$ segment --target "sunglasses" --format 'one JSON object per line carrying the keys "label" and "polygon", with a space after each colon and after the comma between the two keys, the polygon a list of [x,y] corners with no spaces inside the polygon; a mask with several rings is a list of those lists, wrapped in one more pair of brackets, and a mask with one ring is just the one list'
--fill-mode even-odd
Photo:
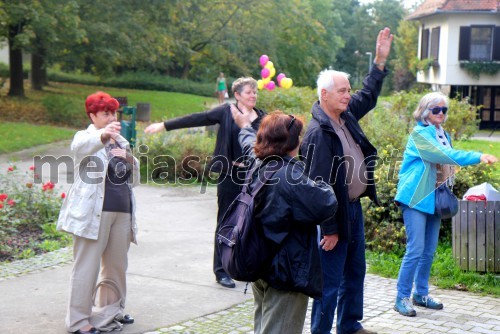
{"label": "sunglasses", "polygon": [[287,128],[289,130],[291,129],[296,119],[297,118],[293,115],[289,115],[291,119],[289,124]]}
{"label": "sunglasses", "polygon": [[433,113],[431,114],[436,115],[440,113],[441,112],[444,114],[442,115],[446,115],[447,111],[448,111],[448,107],[432,107],[434,108],[429,108],[429,110]]}

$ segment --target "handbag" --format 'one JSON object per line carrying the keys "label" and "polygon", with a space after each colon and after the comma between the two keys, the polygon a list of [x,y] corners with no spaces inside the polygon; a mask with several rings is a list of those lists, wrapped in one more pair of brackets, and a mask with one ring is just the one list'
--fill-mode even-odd
{"label": "handbag", "polygon": [[435,214],[441,217],[441,219],[446,219],[451,218],[457,214],[458,210],[458,200],[457,198],[450,189],[444,181],[435,191]]}
{"label": "handbag", "polygon": [[225,90],[224,98],[227,98],[225,99],[229,98],[228,92],[226,91]]}

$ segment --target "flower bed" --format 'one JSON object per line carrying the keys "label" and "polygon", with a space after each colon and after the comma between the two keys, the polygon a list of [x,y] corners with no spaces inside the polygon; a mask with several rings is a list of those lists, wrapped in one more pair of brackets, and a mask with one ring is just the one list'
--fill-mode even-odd
{"label": "flower bed", "polygon": [[23,173],[13,165],[8,167],[6,173],[0,174],[0,261],[8,261],[18,259],[28,258],[41,253],[55,250],[68,245],[72,241],[68,234],[57,232],[55,224],[65,194],[57,191],[54,184],[50,181],[45,183],[38,182],[38,176],[33,166]]}

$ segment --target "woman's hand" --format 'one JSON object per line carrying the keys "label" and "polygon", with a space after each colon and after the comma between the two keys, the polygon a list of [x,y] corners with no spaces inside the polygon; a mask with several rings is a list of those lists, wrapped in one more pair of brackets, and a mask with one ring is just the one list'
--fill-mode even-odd
{"label": "woman's hand", "polygon": [[490,154],[482,154],[480,158],[480,160],[482,163],[493,164],[491,163],[495,163],[499,160],[496,157]]}
{"label": "woman's hand", "polygon": [[163,122],[157,122],[159,123],[154,123],[146,127],[144,131],[146,134],[150,134],[157,133],[163,131],[165,131],[165,126]]}
{"label": "woman's hand", "polygon": [[118,134],[119,136],[121,128],[120,122],[112,122],[109,124],[105,126],[107,127],[104,127],[104,131],[101,135],[101,141],[102,143],[106,143],[110,139],[115,139]]}
{"label": "woman's hand", "polygon": [[236,124],[240,129],[249,126],[251,126],[251,113],[247,112],[247,113],[240,111],[235,105],[231,104],[230,106],[233,119]]}
{"label": "woman's hand", "polygon": [[123,158],[121,159],[126,159],[127,155],[126,154],[126,150],[121,148],[114,148],[110,150],[110,152],[114,157]]}

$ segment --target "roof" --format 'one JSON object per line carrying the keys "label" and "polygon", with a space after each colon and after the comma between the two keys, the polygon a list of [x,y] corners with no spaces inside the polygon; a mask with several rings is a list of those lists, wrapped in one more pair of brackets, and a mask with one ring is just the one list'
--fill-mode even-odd
{"label": "roof", "polygon": [[413,20],[432,15],[448,12],[458,13],[463,12],[463,13],[480,12],[499,12],[500,6],[500,0],[425,0],[417,9],[406,18],[408,20]]}

